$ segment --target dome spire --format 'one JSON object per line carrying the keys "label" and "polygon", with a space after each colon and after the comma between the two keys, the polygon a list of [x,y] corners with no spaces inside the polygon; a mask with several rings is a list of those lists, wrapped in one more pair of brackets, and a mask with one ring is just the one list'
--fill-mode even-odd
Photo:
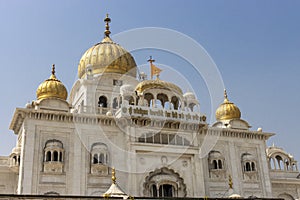
{"label": "dome spire", "polygon": [[53,64],[52,67],[52,75],[55,75],[55,64]]}
{"label": "dome spire", "polygon": [[227,91],[228,90],[224,89],[224,102],[229,102],[228,98]]}
{"label": "dome spire", "polygon": [[55,69],[55,64],[52,64],[52,72],[50,73],[52,73],[50,77],[50,79],[56,80],[57,79],[55,73],[56,72]]}
{"label": "dome spire", "polygon": [[116,184],[116,179],[115,172],[115,168],[112,168],[112,183],[115,184]]}
{"label": "dome spire", "polygon": [[109,19],[109,14],[106,14],[106,18],[104,20],[105,24],[106,22],[105,29],[105,33],[104,31],[105,37],[109,37],[110,33],[111,33],[109,29],[110,28],[109,24],[111,21],[110,17]]}

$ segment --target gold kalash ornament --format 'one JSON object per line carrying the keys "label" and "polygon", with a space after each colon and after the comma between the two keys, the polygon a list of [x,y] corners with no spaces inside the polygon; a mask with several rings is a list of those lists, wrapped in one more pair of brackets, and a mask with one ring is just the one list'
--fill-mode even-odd
{"label": "gold kalash ornament", "polygon": [[223,120],[240,119],[241,117],[241,113],[238,107],[233,103],[228,100],[227,93],[225,89],[224,92],[224,101],[219,107],[216,111],[216,119],[219,120]]}

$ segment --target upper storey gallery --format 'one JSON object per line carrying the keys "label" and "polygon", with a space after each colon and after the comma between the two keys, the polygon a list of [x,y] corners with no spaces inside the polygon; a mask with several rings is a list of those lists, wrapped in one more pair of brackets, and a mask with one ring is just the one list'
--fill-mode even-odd
{"label": "upper storey gallery", "polygon": [[[82,56],[78,65],[78,79],[73,86],[69,96],[66,88],[60,80],[56,77],[54,64],[52,67],[52,72],[50,78],[41,83],[37,90],[37,100],[25,107],[37,110],[53,110],[79,114],[81,113],[103,115],[106,117],[110,117],[114,116],[118,118],[125,117],[137,118],[166,119],[191,123],[201,123],[206,124],[206,117],[200,114],[200,105],[194,93],[188,91],[185,94],[178,85],[160,79],[159,74],[161,70],[153,64],[154,60],[150,57],[149,61],[151,69],[151,79],[147,79],[143,73],[138,74],[137,65],[132,55],[121,46],[113,41],[110,37],[110,30],[109,24],[112,20],[108,16],[104,19],[105,25],[104,37],[102,41],[89,48]],[[235,128],[250,129],[249,123],[241,119],[241,113],[238,107],[228,100],[226,90],[224,96],[224,101],[216,111],[216,116],[217,122],[212,126],[223,128]],[[152,75],[156,75],[156,78],[152,79]]]}
{"label": "upper storey gallery", "polygon": [[[53,64],[51,77],[43,82],[39,87],[37,91],[37,100],[27,107],[31,107],[37,109],[47,109],[51,107],[51,110],[61,110],[76,113],[90,113],[103,115],[120,117],[125,116],[164,117],[172,119],[187,120],[194,122],[205,121],[205,116],[200,116],[200,106],[195,94],[188,92],[184,93],[180,87],[173,83],[162,80],[159,77],[160,70],[153,64],[154,60],[149,59],[151,69],[155,71],[156,78],[147,80],[146,76],[136,73],[138,72],[136,63],[132,55],[121,46],[113,41],[110,36],[109,24],[111,20],[107,15],[104,21],[106,23],[103,40],[89,48],[82,56],[79,62],[78,69],[78,78],[71,90],[69,97],[66,88],[61,81],[56,78],[55,71],[55,67]],[[127,106],[127,110],[119,109]]]}

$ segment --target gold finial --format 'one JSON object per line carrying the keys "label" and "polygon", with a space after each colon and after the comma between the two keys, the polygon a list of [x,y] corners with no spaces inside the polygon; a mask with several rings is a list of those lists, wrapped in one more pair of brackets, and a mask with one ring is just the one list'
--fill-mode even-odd
{"label": "gold finial", "polygon": [[225,88],[224,90],[224,98],[227,99],[228,99],[227,92]]}
{"label": "gold finial", "polygon": [[52,75],[55,75],[55,64],[53,64],[52,67]]}
{"label": "gold finial", "polygon": [[110,28],[109,24],[111,21],[112,20],[108,17],[109,15],[110,14],[106,14],[106,18],[104,20],[105,24],[106,23],[105,27],[106,29],[104,33],[106,37],[109,37],[110,33],[111,33],[109,29]]}
{"label": "gold finial", "polygon": [[112,180],[113,184],[116,184],[116,179],[115,172],[115,168],[112,168]]}
{"label": "gold finial", "polygon": [[228,185],[229,183],[229,188],[232,189],[233,189],[233,183],[231,175],[229,175],[229,181]]}
{"label": "gold finial", "polygon": [[55,64],[52,64],[52,70],[51,75],[49,79],[54,80],[56,80],[57,79],[55,73]]}

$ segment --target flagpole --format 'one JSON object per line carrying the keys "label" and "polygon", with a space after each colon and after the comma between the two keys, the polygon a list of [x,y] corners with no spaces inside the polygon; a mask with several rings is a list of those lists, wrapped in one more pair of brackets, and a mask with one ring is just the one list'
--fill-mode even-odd
{"label": "flagpole", "polygon": [[149,56],[151,57],[147,60],[150,64],[150,67],[151,79],[153,79],[152,64],[154,62],[156,61],[152,59],[152,56]]}

